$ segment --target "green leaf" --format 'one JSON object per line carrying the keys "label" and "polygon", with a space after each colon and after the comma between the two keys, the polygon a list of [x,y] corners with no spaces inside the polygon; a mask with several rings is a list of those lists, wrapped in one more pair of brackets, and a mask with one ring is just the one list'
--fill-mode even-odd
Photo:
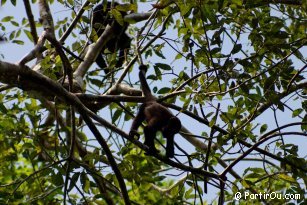
{"label": "green leaf", "polygon": [[119,24],[123,26],[124,25],[124,21],[120,11],[119,11],[116,9],[112,9],[111,12],[113,16]]}
{"label": "green leaf", "polygon": [[54,172],[51,176],[52,176],[52,180],[53,182],[56,186],[60,186],[64,184],[64,181],[63,176],[59,171],[56,175]]}
{"label": "green leaf", "polygon": [[120,4],[116,6],[116,9],[123,12],[133,11],[136,12],[137,10],[137,5],[135,4]]}
{"label": "green leaf", "polygon": [[221,48],[219,47],[215,47],[217,48],[213,48],[211,51],[211,53],[212,55],[220,52],[221,50]]}
{"label": "green leaf", "polygon": [[214,116],[210,122],[209,121],[209,126],[212,127],[215,125],[216,125],[217,116]]}
{"label": "green leaf", "polygon": [[18,40],[13,40],[12,43],[15,43],[19,45],[24,45],[24,41]]}
{"label": "green leaf", "polygon": [[27,30],[23,30],[26,35],[31,42],[33,42],[33,38],[31,32]]}
{"label": "green leaf", "polygon": [[210,4],[203,4],[202,8],[204,13],[204,16],[207,17],[212,24],[217,24],[217,18],[215,14],[217,14],[214,12],[216,12],[213,8],[208,5]]}
{"label": "green leaf", "polygon": [[183,109],[186,110],[190,103],[192,99],[190,98],[187,99],[186,98],[183,106]]}
{"label": "green leaf", "polygon": [[3,6],[4,6],[7,0],[1,0],[1,4],[0,5]]}
{"label": "green leaf", "polygon": [[185,197],[184,195],[185,199],[193,199],[194,197],[193,190],[191,187],[189,190],[185,192]]}
{"label": "green leaf", "polygon": [[[11,21],[11,24],[17,27],[19,27],[19,23],[15,21]],[[20,31],[20,30],[19,29],[19,31]]]}
{"label": "green leaf", "polygon": [[80,177],[80,181],[83,189],[85,193],[89,193],[90,186],[90,182],[88,178],[86,173],[82,172]]}
{"label": "green leaf", "polygon": [[120,117],[123,112],[123,111],[119,109],[117,110],[116,110],[112,117],[112,122],[115,123]]}
{"label": "green leaf", "polygon": [[164,48],[164,43],[160,44],[160,45],[155,47],[155,49],[153,49],[154,53],[159,57],[163,59],[166,59],[162,51],[163,46]]}
{"label": "green leaf", "polygon": [[278,174],[279,178],[285,180],[289,182],[296,183],[298,182],[293,178],[285,174],[279,174],[279,176]]}
{"label": "green leaf", "polygon": [[242,44],[236,44],[233,48],[231,52],[233,54],[238,53],[242,48]]}
{"label": "green leaf", "polygon": [[261,134],[265,132],[266,131],[268,127],[267,124],[265,124],[261,126],[260,131]]}
{"label": "green leaf", "polygon": [[242,185],[243,187],[248,189],[249,187],[250,189],[250,182],[249,182],[246,180],[242,180]]}
{"label": "green leaf", "polygon": [[293,118],[299,116],[304,110],[300,108],[295,110],[294,110],[292,114],[292,116]]}
{"label": "green leaf", "polygon": [[242,3],[244,3],[240,0],[231,0],[231,2],[237,5],[242,6]]}
{"label": "green leaf", "polygon": [[156,63],[154,66],[155,68],[159,68],[163,70],[172,70],[172,68],[167,64],[160,63]]}
{"label": "green leaf", "polygon": [[171,89],[168,87],[164,87],[162,88],[156,93],[161,94],[169,93]]}
{"label": "green leaf", "polygon": [[79,178],[80,174],[81,173],[75,173],[72,177],[70,181],[70,182],[69,186],[68,191],[71,191],[75,185],[76,186],[77,186],[77,182]]}
{"label": "green leaf", "polygon": [[0,103],[0,112],[4,113],[2,114],[7,114],[8,110],[7,109],[3,103]]}
{"label": "green leaf", "polygon": [[0,21],[4,22],[8,22],[12,20],[13,19],[15,18],[12,16],[7,16],[1,19],[3,20]]}

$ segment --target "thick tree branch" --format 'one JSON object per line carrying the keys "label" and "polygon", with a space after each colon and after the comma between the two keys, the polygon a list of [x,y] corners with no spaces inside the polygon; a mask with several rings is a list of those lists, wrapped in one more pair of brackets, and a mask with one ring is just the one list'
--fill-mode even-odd
{"label": "thick tree branch", "polygon": [[[26,91],[34,91],[38,93],[46,92],[56,96],[63,101],[76,107],[76,108],[84,120],[88,120],[92,118],[107,128],[115,132],[129,140],[145,151],[147,151],[148,148],[139,141],[129,137],[129,135],[117,127],[111,124],[104,119],[95,114],[85,107],[82,103],[74,94],[70,93],[66,90],[58,83],[40,74],[35,72],[30,69],[21,69],[21,67],[15,64],[12,64],[0,61],[0,82],[9,84],[13,83],[14,86],[17,86]],[[158,159],[170,165],[186,171],[195,172],[193,173],[218,179],[219,177],[218,175],[198,169],[189,167],[182,164],[179,164],[161,155],[155,154],[154,156]],[[104,150],[105,147],[104,140],[101,135],[97,135],[99,136],[95,136],[97,140],[101,145]],[[111,165],[112,164],[108,154],[108,159]],[[103,141],[102,143],[101,138]]]}
{"label": "thick tree branch", "polygon": [[130,204],[130,202],[125,183],[115,160],[106,142],[88,115],[89,111],[81,102],[76,96],[70,93],[66,90],[58,83],[28,68],[24,69],[14,64],[5,63],[0,61],[0,82],[13,83],[19,87],[26,90],[31,90],[39,92],[47,92],[51,93],[56,96],[64,102],[75,107],[89,127],[92,132],[99,143],[105,152],[109,162],[117,178],[119,184],[126,204]]}
{"label": "thick tree branch", "polygon": [[96,43],[92,43],[92,44],[88,46],[88,49],[86,54],[84,58],[84,61],[80,63],[80,64],[74,73],[74,76],[78,78],[83,78],[86,73],[90,67],[95,61],[98,55],[104,47],[108,41],[114,37],[114,30],[113,26],[110,26],[108,25],[103,33],[98,39]]}
{"label": "thick tree branch", "polygon": [[[34,91],[39,93],[44,92],[48,92],[56,96],[63,101],[74,106],[78,111],[88,125],[95,136],[97,140],[102,147],[106,153],[107,157],[114,172],[119,182],[124,199],[128,202],[129,200],[125,184],[115,161],[109,148],[107,144],[91,120],[90,117],[97,121],[107,128],[111,129],[115,132],[121,135],[131,141],[138,146],[144,150],[147,150],[148,148],[140,142],[129,137],[129,135],[118,128],[92,112],[86,108],[76,96],[70,93],[62,87],[59,83],[55,82],[48,78],[29,69],[21,69],[18,65],[2,62],[0,60],[0,81],[9,84],[13,83],[16,87],[17,86],[25,90],[29,90]],[[179,164],[161,155],[155,154],[154,157],[172,166],[183,170],[192,172],[200,175],[214,178],[219,179],[219,176],[210,172],[207,172],[203,170]]]}

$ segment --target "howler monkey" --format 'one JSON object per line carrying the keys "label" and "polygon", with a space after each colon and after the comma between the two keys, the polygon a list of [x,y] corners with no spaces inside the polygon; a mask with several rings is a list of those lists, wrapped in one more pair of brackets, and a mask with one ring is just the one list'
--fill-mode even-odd
{"label": "howler monkey", "polygon": [[154,141],[157,131],[161,131],[163,136],[163,137],[167,139],[166,150],[166,156],[170,158],[174,157],[174,135],[179,132],[181,128],[181,124],[180,120],[171,113],[168,109],[157,102],[155,97],[151,93],[150,89],[146,81],[146,76],[147,66],[141,65],[139,68],[139,76],[142,90],[144,94],[145,98],[145,102],[141,105],[137,114],[132,124],[131,129],[129,134],[131,138],[132,136],[138,135],[137,130],[143,121],[146,120],[147,124],[144,128],[145,141],[144,144],[149,147],[149,154],[157,152],[157,149],[155,148]]}
{"label": "howler monkey", "polygon": [[[98,37],[102,35],[107,25],[113,25],[114,31],[114,38],[108,41],[105,46],[99,54],[96,59],[96,63],[100,68],[104,69],[105,73],[107,74],[111,71],[106,67],[108,67],[103,56],[106,48],[113,53],[119,51],[119,56],[117,60],[116,67],[122,66],[125,56],[125,50],[130,48],[131,43],[131,39],[126,33],[126,31],[128,26],[127,22],[122,25],[115,20],[110,13],[111,9],[119,5],[116,1],[112,4],[109,0],[107,4],[101,3],[94,8],[93,13],[92,25],[98,36]],[[121,15],[124,17],[127,13],[120,10]]]}

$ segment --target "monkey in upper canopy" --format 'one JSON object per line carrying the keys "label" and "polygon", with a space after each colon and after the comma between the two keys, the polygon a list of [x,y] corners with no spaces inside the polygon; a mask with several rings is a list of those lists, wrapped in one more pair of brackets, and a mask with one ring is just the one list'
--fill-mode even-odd
{"label": "monkey in upper canopy", "polygon": [[[104,57],[105,55],[105,49],[108,49],[108,51],[114,53],[119,51],[119,55],[116,63],[116,67],[121,67],[125,59],[125,52],[130,48],[131,44],[131,38],[127,35],[126,31],[128,27],[128,24],[124,22],[122,25],[114,19],[111,14],[111,10],[116,8],[120,3],[115,2],[113,3],[109,1],[103,1],[94,7],[93,11],[92,24],[93,28],[98,36],[99,38],[103,33],[107,25],[113,26],[114,30],[114,37],[107,42],[105,46],[98,55],[96,59],[96,63],[100,68],[104,69],[104,70],[107,75],[110,71]],[[123,18],[127,13],[123,11],[119,11]]]}

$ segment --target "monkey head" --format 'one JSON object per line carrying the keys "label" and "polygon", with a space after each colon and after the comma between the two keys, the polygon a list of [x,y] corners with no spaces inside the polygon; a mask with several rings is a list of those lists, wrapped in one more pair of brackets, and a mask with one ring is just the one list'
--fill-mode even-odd
{"label": "monkey head", "polygon": [[181,123],[179,119],[177,117],[173,116],[174,117],[169,118],[168,122],[162,129],[163,135],[167,136],[171,136],[176,134],[177,132],[178,134],[181,128]]}

